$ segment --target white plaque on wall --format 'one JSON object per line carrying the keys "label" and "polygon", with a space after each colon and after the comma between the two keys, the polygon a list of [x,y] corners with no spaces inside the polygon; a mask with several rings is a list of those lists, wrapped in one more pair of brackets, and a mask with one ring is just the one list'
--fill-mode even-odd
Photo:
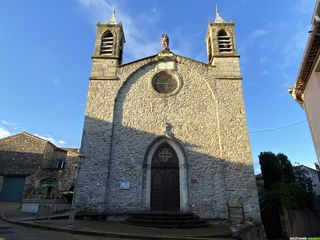
{"label": "white plaque on wall", "polygon": [[130,187],[130,181],[126,180],[124,182],[123,180],[120,184],[120,189],[129,189]]}

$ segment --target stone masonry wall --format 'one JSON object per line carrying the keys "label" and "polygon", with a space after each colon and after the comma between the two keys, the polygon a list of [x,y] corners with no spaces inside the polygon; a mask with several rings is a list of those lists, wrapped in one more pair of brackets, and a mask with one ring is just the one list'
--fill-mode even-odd
{"label": "stone masonry wall", "polygon": [[[80,165],[76,186],[76,206],[87,211],[100,212],[105,210],[106,198],[106,188],[109,169],[113,117],[114,111],[114,104],[117,93],[124,81],[116,80],[91,80],[90,82],[84,125],[80,154],[84,157],[84,161]],[[147,60],[139,62],[135,64],[135,70],[153,60],[154,59],[147,59]],[[98,75],[100,74],[93,71],[91,75]]]}
{"label": "stone masonry wall", "polygon": [[218,80],[217,85],[218,90],[217,93],[219,100],[219,110],[221,133],[221,143],[223,147],[223,156],[227,163],[225,179],[226,185],[226,192],[230,203],[244,203],[244,208],[245,216],[255,219],[260,219],[260,211],[257,192],[255,179],[253,169],[251,153],[243,99],[241,81],[227,80]]}
{"label": "stone masonry wall", "polygon": [[[217,72],[223,72],[223,66],[217,68],[182,57],[176,56],[176,70],[171,70],[173,75],[181,80],[181,89],[177,94],[166,97],[162,97],[152,89],[151,80],[153,75],[162,68],[162,62],[170,61],[152,57],[118,67],[117,73],[118,80],[91,80],[90,85],[81,150],[85,158],[81,166],[77,187],[76,203],[78,207],[92,211],[105,211],[114,213],[139,211],[144,209],[143,204],[146,190],[143,178],[143,167],[146,150],[153,140],[164,135],[166,123],[171,123],[175,137],[180,143],[185,151],[188,165],[188,185],[189,191],[188,202],[189,210],[198,213],[201,217],[216,218],[226,218],[226,208],[228,201],[234,201],[244,203],[245,213],[256,220],[260,221],[259,206],[252,164],[242,93],[240,71],[235,68],[231,79],[222,79],[221,73],[217,79]],[[126,190],[120,190],[119,185],[122,180],[130,180],[130,188]]]}
{"label": "stone masonry wall", "polygon": [[[26,176],[23,197],[27,197],[32,190],[40,185],[41,180],[48,178],[55,178],[59,183],[59,191],[67,191],[74,183],[74,178],[73,178],[75,170],[78,164],[78,149],[68,149],[68,151],[56,147],[47,141],[26,133],[19,134],[0,139],[0,175],[4,176],[9,175]],[[65,168],[60,170],[56,168],[56,160],[66,160]]]}
{"label": "stone masonry wall", "polygon": [[5,138],[0,140],[0,175],[12,174],[21,175],[29,175],[33,173],[42,163],[44,150],[46,147],[46,142],[36,138],[30,138],[29,136],[21,135],[17,135]]}
{"label": "stone masonry wall", "polygon": [[52,178],[57,180],[58,182],[59,191],[68,191],[74,184],[74,180],[76,168],[78,167],[79,158],[78,157],[79,153],[78,149],[66,149],[68,150],[67,154],[65,154],[66,161],[64,169],[50,168],[42,168],[29,177],[31,182],[32,182],[34,187],[39,187],[41,181],[47,178]]}
{"label": "stone masonry wall", "polygon": [[[113,145],[111,163],[108,185],[108,209],[115,211],[143,211],[141,204],[146,190],[142,181],[143,172],[144,156],[149,145],[158,137],[164,135],[166,123],[173,125],[175,138],[182,144],[187,156],[189,179],[189,210],[193,204],[193,210],[208,216],[224,214],[224,208],[220,209],[221,204],[215,204],[224,202],[223,190],[223,179],[221,163],[218,159],[220,153],[217,120],[215,99],[207,84],[207,79],[202,76],[208,76],[206,66],[183,58],[178,58],[176,77],[181,78],[182,86],[179,92],[172,96],[164,97],[154,91],[151,82],[152,76],[159,71],[158,63],[152,64],[130,76],[119,91],[115,107]],[[120,182],[127,179],[132,183],[129,190],[119,190]],[[122,72],[120,68],[119,77]]]}

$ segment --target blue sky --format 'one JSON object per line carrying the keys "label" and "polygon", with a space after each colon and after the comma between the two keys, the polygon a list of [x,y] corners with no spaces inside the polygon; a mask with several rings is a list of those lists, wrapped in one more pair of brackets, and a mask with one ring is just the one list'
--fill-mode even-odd
{"label": "blue sky", "polygon": [[256,132],[286,126],[306,119],[304,112],[288,93],[287,89],[295,82],[311,24],[311,18],[315,0],[237,0],[203,0],[196,2],[187,0],[181,1],[164,0],[160,1],[150,0],[131,1],[127,0],[94,0],[44,1],[1,0],[0,7],[0,80],[1,84],[0,105],[0,138],[23,131],[46,138],[59,146],[72,147],[80,146],[91,63],[96,31],[96,21],[105,22],[111,15],[113,8],[116,8],[116,18],[123,23],[126,40],[124,55],[125,62],[155,54],[161,50],[160,37],[164,31],[170,38],[170,47],[173,52],[207,63],[205,37],[208,22],[215,19],[215,3],[219,6],[221,16],[227,21],[234,20],[236,24],[237,47],[241,57],[241,68],[243,76],[243,89],[255,170],[259,172],[258,154],[262,151],[284,152],[293,164],[297,162],[313,167],[313,163],[317,161],[309,129],[306,122],[276,131]]}

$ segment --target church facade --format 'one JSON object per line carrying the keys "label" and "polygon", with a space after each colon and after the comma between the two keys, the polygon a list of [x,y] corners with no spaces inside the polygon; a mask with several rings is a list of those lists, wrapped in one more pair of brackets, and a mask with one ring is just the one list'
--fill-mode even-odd
{"label": "church facade", "polygon": [[75,204],[78,209],[87,212],[114,214],[124,214],[144,212],[191,212],[208,219],[231,219],[233,206],[240,206],[243,217],[260,221],[260,211],[251,154],[242,91],[242,83],[233,22],[225,22],[217,12],[216,21],[209,23],[206,38],[208,63],[204,63],[178,55],[170,51],[167,35],[163,35],[162,51],[154,55],[128,63],[122,64],[122,57],[125,40],[122,24],[117,23],[113,15],[107,23],[103,24],[98,23],[95,48],[92,60],[92,68],[80,154],[83,160],[80,167],[75,192]]}

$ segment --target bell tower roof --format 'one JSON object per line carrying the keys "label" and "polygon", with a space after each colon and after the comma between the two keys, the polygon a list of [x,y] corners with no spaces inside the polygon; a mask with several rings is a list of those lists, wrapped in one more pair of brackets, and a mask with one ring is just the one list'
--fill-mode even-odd
{"label": "bell tower roof", "polygon": [[225,20],[220,16],[218,7],[216,4],[216,17],[214,23],[225,23]]}
{"label": "bell tower roof", "polygon": [[115,16],[115,10],[114,8],[112,15],[108,21],[107,20],[106,24],[117,24],[117,22]]}
{"label": "bell tower roof", "polygon": [[[97,32],[96,39],[95,48],[93,56],[94,59],[103,59],[105,65],[114,65],[118,65],[122,63],[123,50],[125,41],[125,38],[123,28],[121,22],[117,22],[115,16],[115,11],[114,9],[112,15],[109,20],[104,23],[97,22]],[[113,61],[116,59],[118,61]]]}
{"label": "bell tower roof", "polygon": [[[214,65],[219,61],[226,61],[222,59],[233,57],[239,58],[236,48],[236,44],[235,33],[234,29],[235,23],[232,21],[227,23],[220,15],[219,10],[216,4],[216,14],[214,22],[209,22],[208,26],[208,30],[206,36],[207,53],[208,59],[209,64]],[[220,60],[217,59],[220,58]]]}

